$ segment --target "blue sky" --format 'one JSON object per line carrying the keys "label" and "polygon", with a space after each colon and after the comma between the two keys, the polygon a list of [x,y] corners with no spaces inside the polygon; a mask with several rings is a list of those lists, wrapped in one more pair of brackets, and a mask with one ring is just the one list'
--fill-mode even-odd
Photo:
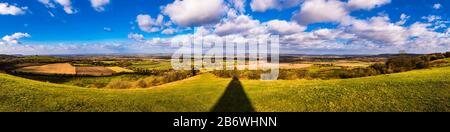
{"label": "blue sky", "polygon": [[[201,3],[194,0],[175,1],[171,0],[0,0],[4,8],[0,4],[0,53],[13,54],[55,54],[90,53],[90,51],[73,51],[81,45],[90,50],[90,45],[100,49],[106,47],[103,51],[107,53],[150,53],[162,51],[168,45],[166,40],[180,36],[195,34],[201,30],[209,31],[203,35],[219,38],[229,35],[242,36],[253,34],[259,35],[264,34],[281,35],[281,43],[285,45],[281,53],[342,54],[357,53],[355,54],[394,52],[401,50],[420,53],[437,52],[449,50],[450,4],[450,0],[374,0],[370,2],[360,2],[360,0],[238,0],[206,0]],[[136,45],[152,49],[148,51],[142,50],[137,51]],[[49,49],[56,50],[63,47],[59,52],[43,52]],[[402,15],[405,23],[399,23]],[[321,38],[320,34],[332,37]],[[139,19],[138,15],[149,16]],[[164,19],[158,23],[158,16]],[[295,32],[287,29],[297,29]],[[195,16],[199,13],[203,16]]]}

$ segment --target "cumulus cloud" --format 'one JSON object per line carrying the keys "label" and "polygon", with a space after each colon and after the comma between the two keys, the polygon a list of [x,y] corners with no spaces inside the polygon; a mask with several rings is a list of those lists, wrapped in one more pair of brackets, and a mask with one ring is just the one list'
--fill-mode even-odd
{"label": "cumulus cloud", "polygon": [[439,9],[443,6],[439,3],[437,3],[433,5],[433,8],[435,9]]}
{"label": "cumulus cloud", "polygon": [[338,22],[340,21],[348,15],[348,11],[346,10],[345,3],[339,1],[333,0],[308,0],[310,1],[306,1],[302,4],[300,12],[297,13],[291,18],[299,23],[303,24],[307,24],[325,22]]}
{"label": "cumulus cloud", "polygon": [[275,9],[280,10],[286,8],[290,8],[298,5],[304,0],[252,0],[250,4],[252,11],[259,12],[265,12],[266,10]]}
{"label": "cumulus cloud", "polygon": [[335,22],[346,25],[349,24],[348,22],[352,21],[353,17],[350,16],[349,13],[354,10],[361,9],[368,10],[385,5],[391,2],[391,0],[350,0],[347,2],[336,0],[309,0],[304,2],[301,6],[300,11],[294,14],[292,18],[294,20],[301,24],[307,25],[308,24],[316,23],[331,22]]}
{"label": "cumulus cloud", "polygon": [[362,38],[376,42],[380,44],[395,45],[404,44],[408,37],[406,33],[406,29],[404,27],[400,26],[394,24],[389,22],[389,18],[385,16],[382,16],[378,17],[374,17],[369,20],[366,21],[362,20],[355,20],[352,24],[350,30],[353,33],[357,35]]}
{"label": "cumulus cloud", "polygon": [[27,9],[29,8],[27,7],[19,7],[12,5],[7,4],[9,3],[0,3],[0,15],[20,15],[25,14]]}
{"label": "cumulus cloud", "polygon": [[16,33],[15,33],[11,35],[7,35],[2,38],[3,41],[8,44],[20,44],[20,41],[19,40],[23,38],[27,38],[32,36],[27,33],[18,32]]}
{"label": "cumulus cloud", "polygon": [[410,35],[414,37],[414,39],[409,40],[408,45],[409,48],[417,50],[428,50],[428,52],[434,52],[444,50],[450,50],[450,35],[447,33],[434,32],[432,28],[430,28],[433,24],[416,22],[417,23],[412,24],[409,29],[408,31]]}
{"label": "cumulus cloud", "polygon": [[172,21],[176,24],[187,27],[192,26],[196,26],[208,24],[213,24],[219,21],[229,8],[226,5],[223,0],[211,0],[199,2],[198,0],[175,0],[173,3],[169,4],[163,8],[163,13],[169,16]]}
{"label": "cumulus cloud", "polygon": [[269,9],[275,8],[277,4],[277,0],[252,0],[252,1],[250,5],[252,10],[258,12],[263,12]]}
{"label": "cumulus cloud", "polygon": [[243,34],[247,35],[252,34],[258,34],[265,31],[260,25],[260,22],[261,21],[252,19],[250,16],[244,15],[240,15],[235,18],[230,19],[222,23],[217,24],[215,27],[215,33],[222,36],[226,35],[235,34]]}
{"label": "cumulus cloud", "polygon": [[110,0],[90,0],[92,6],[95,10],[100,12],[105,10],[104,7],[106,5],[110,3]]}
{"label": "cumulus cloud", "polygon": [[304,26],[298,25],[297,23],[293,22],[289,22],[282,20],[272,20],[266,23],[268,30],[272,32],[273,34],[278,35],[284,35],[298,33],[303,31],[307,28]]}
{"label": "cumulus cloud", "polygon": [[387,4],[391,2],[391,0],[349,0],[348,3],[348,7],[352,9],[361,9],[370,10],[377,7]]}
{"label": "cumulus cloud", "polygon": [[164,22],[164,16],[160,14],[158,15],[156,19],[153,18],[149,15],[145,14],[141,14],[139,15],[138,15],[136,20],[138,25],[141,30],[148,33],[157,32],[161,31],[162,34],[173,34],[177,32],[179,30],[172,27],[172,22],[170,21]]}
{"label": "cumulus cloud", "polygon": [[141,14],[137,16],[137,20],[136,20],[140,29],[145,32],[155,32],[159,31],[159,28],[155,27],[157,24],[153,18],[149,15],[145,14]]}

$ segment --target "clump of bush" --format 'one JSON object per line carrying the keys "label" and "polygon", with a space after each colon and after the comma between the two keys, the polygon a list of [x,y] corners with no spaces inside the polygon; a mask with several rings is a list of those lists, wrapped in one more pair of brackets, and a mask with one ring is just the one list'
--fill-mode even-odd
{"label": "clump of bush", "polygon": [[133,83],[127,80],[117,79],[119,80],[112,80],[106,87],[106,88],[113,89],[126,89],[131,88],[133,87]]}
{"label": "clump of bush", "polygon": [[447,58],[450,58],[450,52],[446,52],[445,54],[444,52],[444,56]]}
{"label": "clump of bush", "polygon": [[154,86],[156,86],[172,82],[188,78],[193,76],[193,73],[190,71],[170,71],[158,76],[151,76],[144,78],[138,79],[137,81],[123,80],[123,79],[111,81],[106,87],[106,88],[117,89],[139,88],[148,88]]}

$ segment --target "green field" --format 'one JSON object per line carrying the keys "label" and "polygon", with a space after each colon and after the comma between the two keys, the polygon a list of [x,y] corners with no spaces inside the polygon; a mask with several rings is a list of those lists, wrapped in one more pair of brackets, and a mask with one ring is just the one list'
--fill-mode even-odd
{"label": "green field", "polygon": [[167,70],[172,69],[171,63],[170,60],[162,60],[160,61],[147,61],[135,62],[129,67],[134,68],[150,70]]}
{"label": "green field", "polygon": [[204,74],[180,81],[159,86],[149,89],[132,89],[124,90],[102,89],[92,89],[34,81],[0,73],[0,111],[169,111],[173,112],[180,111],[280,111],[397,111],[433,111],[450,112],[450,67],[443,67],[370,77],[350,79],[322,80],[286,80],[270,81],[248,80],[234,80],[215,77],[211,74]]}

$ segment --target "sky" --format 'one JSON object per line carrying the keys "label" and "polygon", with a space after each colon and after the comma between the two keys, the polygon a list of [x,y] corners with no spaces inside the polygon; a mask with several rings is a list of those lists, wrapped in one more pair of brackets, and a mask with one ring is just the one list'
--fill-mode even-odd
{"label": "sky", "polygon": [[170,45],[171,40],[189,36],[201,36],[212,40],[221,38],[244,39],[249,36],[280,35],[281,54],[369,54],[396,53],[402,50],[412,53],[429,53],[450,51],[450,0],[200,0],[155,0],[0,0],[0,54],[46,55],[51,54],[97,54],[170,53],[175,50]]}

